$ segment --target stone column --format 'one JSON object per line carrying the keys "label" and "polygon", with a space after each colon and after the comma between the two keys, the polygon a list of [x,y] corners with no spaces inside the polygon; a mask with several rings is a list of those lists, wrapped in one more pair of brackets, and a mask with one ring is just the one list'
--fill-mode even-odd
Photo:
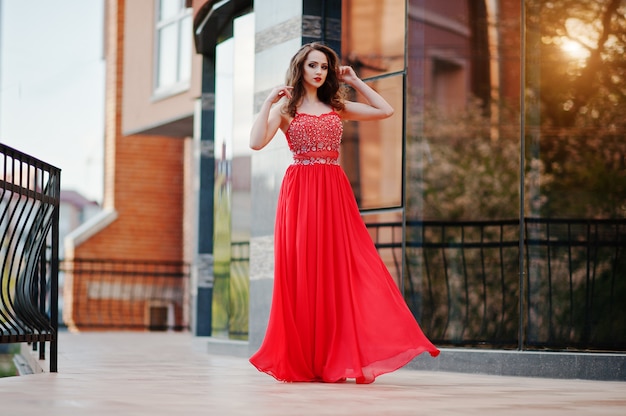
{"label": "stone column", "polygon": [[[272,88],[277,85],[283,84],[290,59],[302,44],[314,41],[322,41],[340,52],[341,0],[305,0],[301,1],[285,0],[256,0],[254,4],[256,32],[255,37],[255,66],[254,109],[256,113]],[[272,296],[274,259],[274,222],[277,198],[284,173],[291,162],[292,157],[283,134],[280,130],[277,135],[266,148],[253,154],[251,166],[251,218],[249,352],[253,353],[258,349],[263,339],[267,325]]]}

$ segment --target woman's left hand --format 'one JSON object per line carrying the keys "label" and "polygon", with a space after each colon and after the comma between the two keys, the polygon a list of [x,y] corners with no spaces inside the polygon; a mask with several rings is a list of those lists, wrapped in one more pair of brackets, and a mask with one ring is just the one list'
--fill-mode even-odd
{"label": "woman's left hand", "polygon": [[348,84],[351,85],[359,79],[355,72],[351,66],[340,66],[339,69],[338,73],[338,77],[340,81]]}

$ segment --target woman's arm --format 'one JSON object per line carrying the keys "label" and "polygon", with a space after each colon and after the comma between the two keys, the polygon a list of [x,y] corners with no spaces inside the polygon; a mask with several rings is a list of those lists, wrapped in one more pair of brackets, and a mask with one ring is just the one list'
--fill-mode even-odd
{"label": "woman's arm", "polygon": [[349,85],[364,97],[367,103],[354,102],[350,101],[346,101],[342,114],[345,119],[366,121],[369,120],[377,120],[387,118],[394,114],[394,110],[388,102],[380,95],[359,78],[351,67],[347,66],[342,66],[339,70],[339,79]]}
{"label": "woman's arm", "polygon": [[250,136],[250,147],[255,150],[259,150],[266,146],[272,139],[275,135],[282,122],[282,116],[280,106],[271,107],[276,103],[284,96],[291,97],[291,91],[292,87],[282,86],[274,88],[264,102],[252,126]]}

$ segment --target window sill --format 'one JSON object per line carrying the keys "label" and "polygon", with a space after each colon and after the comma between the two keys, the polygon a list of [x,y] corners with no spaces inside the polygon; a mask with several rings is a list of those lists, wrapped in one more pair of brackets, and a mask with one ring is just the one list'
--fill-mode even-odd
{"label": "window sill", "polygon": [[152,102],[159,101],[185,92],[190,89],[190,82],[185,82],[171,85],[154,90],[152,96]]}

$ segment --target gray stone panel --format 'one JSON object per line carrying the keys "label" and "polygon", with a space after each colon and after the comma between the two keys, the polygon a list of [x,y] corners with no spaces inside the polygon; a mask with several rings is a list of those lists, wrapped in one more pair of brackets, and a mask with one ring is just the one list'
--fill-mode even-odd
{"label": "gray stone panel", "polygon": [[251,239],[250,248],[250,294],[249,317],[249,349],[250,355],[256,351],[260,346],[263,340],[267,326],[273,291],[274,255],[273,245],[274,241],[273,236],[258,237]]}
{"label": "gray stone panel", "polygon": [[[265,148],[252,154],[251,163],[251,224],[250,255],[249,336],[248,347],[250,354],[254,353],[260,346],[265,335],[272,297],[274,266],[273,239],[277,200],[285,171],[292,162],[292,157],[283,133],[279,131],[273,139]],[[272,88],[284,83],[284,78],[290,59],[300,46],[302,41],[302,3],[284,0],[263,0],[255,2],[256,20],[255,51],[254,110],[256,114]]]}
{"label": "gray stone panel", "polygon": [[273,140],[277,143],[272,143],[268,147],[254,154],[252,159],[251,198],[251,235],[254,237],[273,235],[274,229],[277,201],[280,188],[285,171],[291,162],[292,158],[286,144],[283,134],[278,132],[278,136]]}
{"label": "gray stone panel", "polygon": [[249,352],[251,356],[260,346],[264,338],[267,327],[272,296],[273,286],[273,279],[261,279],[250,282],[250,291],[255,294],[254,299],[250,301],[249,344]]}
{"label": "gray stone panel", "polygon": [[626,354],[610,354],[559,352],[476,350],[470,349],[442,349],[439,357],[433,358],[427,354],[423,354],[417,357],[408,364],[407,368],[418,370],[458,372],[465,373],[531,377],[540,377],[562,379],[574,379],[626,381]]}
{"label": "gray stone panel", "polygon": [[263,30],[256,33],[255,42],[255,52],[258,53],[277,45],[288,41],[292,39],[301,37],[303,24],[301,16],[294,16],[294,17]]}
{"label": "gray stone panel", "polygon": [[302,17],[302,36],[305,37],[317,38],[321,38],[321,16],[316,16],[306,15]]}

